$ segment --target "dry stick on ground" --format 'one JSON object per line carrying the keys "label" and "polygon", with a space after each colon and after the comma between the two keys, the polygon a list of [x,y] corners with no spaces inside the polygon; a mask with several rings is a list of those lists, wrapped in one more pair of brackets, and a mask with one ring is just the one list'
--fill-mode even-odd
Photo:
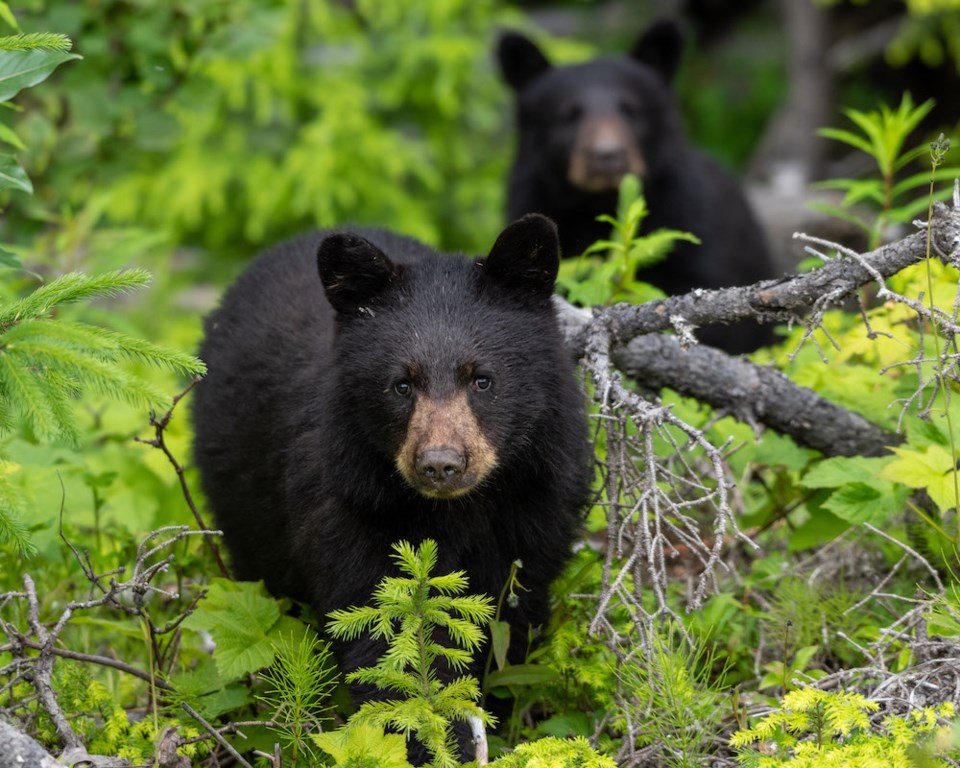
{"label": "dry stick on ground", "polygon": [[32,768],[63,768],[63,764],[55,760],[34,740],[11,725],[0,719],[0,768],[24,768],[28,765]]}
{"label": "dry stick on ground", "polygon": [[[141,442],[162,451],[174,469],[179,481],[184,498],[193,515],[200,531],[209,531],[194,501],[184,475],[184,468],[176,459],[165,442],[164,433],[173,415],[174,410],[179,402],[201,381],[201,377],[195,377],[188,386],[174,397],[170,408],[159,420],[154,412],[150,413],[150,425],[154,428],[155,437],[150,440],[138,437],[134,438],[137,442]],[[217,544],[213,537],[207,537],[206,541],[221,573],[225,578],[230,578],[230,573],[223,560]]]}
{"label": "dry stick on ground", "polygon": [[[138,548],[137,557],[130,577],[123,581],[116,580],[123,572],[113,572],[107,587],[103,587],[104,576],[87,574],[93,584],[101,588],[102,594],[90,600],[68,602],[52,626],[41,620],[41,608],[35,585],[28,573],[23,575],[24,591],[3,593],[0,597],[0,608],[14,601],[25,601],[27,608],[28,631],[23,630],[0,616],[0,632],[6,635],[8,642],[0,647],[0,651],[10,653],[14,660],[0,669],[0,676],[11,676],[12,680],[0,690],[8,688],[17,680],[28,680],[36,692],[38,701],[54,725],[65,756],[69,756],[70,764],[85,761],[93,765],[108,765],[104,758],[88,755],[80,739],[72,728],[56,697],[52,684],[54,666],[56,658],[70,658],[81,661],[102,664],[134,675],[160,688],[167,688],[166,684],[149,673],[99,656],[71,652],[57,647],[61,634],[76,612],[103,607],[108,607],[128,613],[141,614],[146,596],[152,593],[169,594],[151,584],[156,576],[166,571],[172,559],[171,554],[156,562],[151,561],[159,552],[190,536],[207,536],[219,532],[193,531],[183,526],[169,526],[150,533]],[[131,599],[126,602],[120,598],[125,595]],[[73,549],[83,567],[84,562]]]}

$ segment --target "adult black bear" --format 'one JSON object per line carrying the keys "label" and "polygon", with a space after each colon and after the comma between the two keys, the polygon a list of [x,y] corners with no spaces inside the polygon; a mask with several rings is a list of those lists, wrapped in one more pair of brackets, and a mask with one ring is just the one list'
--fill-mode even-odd
{"label": "adult black bear", "polygon": [[[522,559],[524,591],[517,606],[503,606],[516,642],[513,659],[522,658],[529,629],[548,618],[548,584],[560,573],[577,533],[591,475],[584,401],[568,354],[564,349],[551,299],[559,261],[556,229],[548,219],[533,214],[505,228],[485,260],[436,253],[415,240],[376,230],[309,234],[289,241],[265,253],[239,278],[207,321],[201,354],[210,372],[196,389],[192,413],[195,429],[194,455],[205,493],[229,548],[236,577],[264,580],[271,592],[307,601],[322,615],[334,609],[367,603],[377,582],[394,568],[390,558],[393,541],[435,539],[439,546],[438,573],[466,570],[471,592],[499,595],[514,560]],[[339,647],[341,665],[347,670],[374,663],[379,647],[363,639]]]}
{"label": "adult black bear", "polygon": [[[515,31],[502,34],[497,48],[502,75],[515,92],[519,141],[509,183],[507,211],[511,219],[533,211],[552,217],[558,224],[563,256],[577,256],[590,244],[609,235],[609,226],[595,220],[598,215],[615,213],[619,181],[629,172],[641,177],[649,211],[641,232],[667,228],[693,232],[702,244],[678,242],[667,259],[637,275],[673,296],[695,289],[749,284],[773,276],[772,262],[760,229],[735,178],[686,141],[670,86],[680,62],[682,39],[677,25],[669,21],[657,22],[639,37],[628,56],[608,57],[577,65],[553,67],[535,44]],[[731,352],[749,351],[772,339],[769,330],[752,321],[725,327],[710,327],[697,334],[702,340]]]}

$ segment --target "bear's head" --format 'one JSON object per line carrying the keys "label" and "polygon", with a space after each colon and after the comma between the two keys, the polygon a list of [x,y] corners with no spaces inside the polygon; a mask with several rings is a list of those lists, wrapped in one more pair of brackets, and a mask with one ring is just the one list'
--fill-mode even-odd
{"label": "bear's head", "polygon": [[628,172],[644,178],[669,165],[671,144],[681,130],[669,86],[679,67],[683,40],[676,22],[661,19],[640,35],[627,56],[601,58],[587,63],[556,67],[552,65],[535,43],[517,32],[506,32],[499,38],[497,56],[503,77],[516,94],[520,141],[518,163],[530,157],[542,159],[539,173],[551,173],[555,179],[587,194],[614,190]]}
{"label": "bear's head", "polygon": [[517,465],[508,456],[532,450],[538,423],[552,406],[559,381],[569,385],[572,369],[563,352],[551,299],[560,261],[556,227],[547,217],[531,214],[505,228],[485,259],[472,261],[423,249],[413,258],[391,253],[388,242],[351,233],[329,234],[318,247],[318,267],[326,297],[336,313],[337,390],[342,394],[356,440],[364,440],[392,464],[409,487],[429,499],[448,500],[464,496],[483,484],[502,464]]}

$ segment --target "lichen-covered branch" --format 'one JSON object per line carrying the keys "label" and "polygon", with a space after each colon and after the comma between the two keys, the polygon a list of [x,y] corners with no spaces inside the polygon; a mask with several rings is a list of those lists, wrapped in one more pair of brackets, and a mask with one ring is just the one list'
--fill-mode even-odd
{"label": "lichen-covered branch", "polygon": [[[674,317],[681,317],[687,325],[699,326],[716,323],[728,323],[749,318],[785,319],[810,310],[829,297],[831,303],[840,302],[859,288],[880,278],[887,278],[927,258],[927,234],[925,221],[922,230],[856,258],[836,257],[814,271],[748,286],[714,290],[699,290],[683,295],[637,305],[618,305],[597,311],[607,317],[614,340],[621,345],[640,335],[668,330],[674,326]],[[931,222],[932,255],[948,263],[957,259],[960,251],[960,208],[936,204]]]}
{"label": "lichen-covered branch", "polygon": [[610,361],[621,371],[651,389],[671,388],[753,425],[762,424],[828,456],[880,455],[902,438],[788,380],[776,370],[731,357],[715,349],[696,345],[683,348],[676,337],[658,333],[672,328],[731,322],[749,317],[786,320],[811,312],[813,327],[826,307],[838,303],[867,283],[877,283],[883,295],[909,304],[923,320],[935,322],[948,335],[955,331],[956,321],[949,313],[929,309],[891,293],[882,281],[926,257],[929,234],[931,255],[954,264],[960,252],[960,198],[957,193],[952,207],[937,203],[928,233],[924,222],[922,231],[866,254],[845,253],[812,272],[749,286],[691,293],[643,304],[579,310],[558,299],[561,323],[572,354],[580,358],[598,333],[610,337]]}
{"label": "lichen-covered branch", "polygon": [[791,436],[799,445],[817,450],[828,456],[881,455],[902,441],[901,436],[875,425],[856,413],[826,400],[807,388],[796,385],[776,369],[757,365],[747,360],[735,359],[716,349],[702,346],[683,350],[674,338],[662,335],[637,337],[613,353],[613,362],[621,371],[652,389],[671,388],[683,395],[695,398],[750,424],[763,424],[779,433]]}
{"label": "lichen-covered branch", "polygon": [[34,740],[11,725],[0,719],[0,768],[23,768],[28,765],[37,768],[62,768],[63,764],[56,761]]}

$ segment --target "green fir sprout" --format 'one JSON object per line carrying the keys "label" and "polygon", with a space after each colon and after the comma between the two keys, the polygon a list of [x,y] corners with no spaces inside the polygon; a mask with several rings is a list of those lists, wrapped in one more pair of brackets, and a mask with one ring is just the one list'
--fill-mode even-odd
{"label": "green fir sprout", "polygon": [[311,631],[300,636],[282,635],[274,645],[276,655],[273,665],[262,672],[261,676],[268,685],[268,691],[257,697],[269,707],[281,739],[291,756],[291,765],[296,766],[302,757],[308,765],[317,764],[319,755],[308,738],[326,718],[323,714],[336,683],[335,667],[329,646]]}
{"label": "green fir sprout", "polygon": [[352,641],[365,633],[387,641],[388,650],[373,667],[361,668],[347,675],[347,682],[372,685],[381,690],[398,693],[400,698],[365,702],[351,719],[351,724],[366,724],[395,729],[407,736],[414,735],[432,755],[435,768],[451,768],[459,764],[451,723],[475,716],[488,726],[493,719],[475,703],[481,695],[478,680],[466,674],[444,683],[437,672],[437,661],[455,672],[465,671],[484,639],[484,628],[494,612],[489,596],[463,595],[469,582],[462,570],[441,576],[430,576],[437,562],[437,542],[426,538],[417,549],[405,541],[393,545],[395,562],[404,576],[384,578],[376,588],[371,605],[331,612],[327,630],[335,638]]}
{"label": "green fir sprout", "polygon": [[676,241],[701,242],[693,234],[663,228],[646,235],[638,235],[640,226],[649,213],[639,177],[628,175],[620,182],[617,216],[599,215],[596,220],[612,225],[610,239],[597,241],[585,250],[579,259],[569,259],[562,262],[557,284],[570,301],[585,306],[607,305],[620,301],[639,303],[664,296],[661,291],[635,278],[637,271],[666,259]]}
{"label": "green fir sprout", "polygon": [[23,33],[0,37],[0,51],[29,51],[34,50],[64,52],[69,52],[72,48],[72,42],[69,37],[58,33],[39,32],[35,33]]}
{"label": "green fir sprout", "polygon": [[[869,716],[879,711],[880,705],[855,692],[830,692],[812,688],[805,688],[787,693],[781,701],[782,708],[764,717],[752,727],[737,731],[730,739],[730,744],[739,750],[737,759],[740,764],[757,768],[775,768],[782,765],[791,768],[816,768],[827,765],[843,768],[869,768],[873,766],[888,768],[912,768],[918,764],[913,759],[920,750],[930,747],[934,738],[955,713],[951,703],[914,710],[902,717],[892,715],[885,718],[879,727],[874,727]],[[946,768],[947,762],[932,756],[925,765]]]}
{"label": "green fir sprout", "polygon": [[596,752],[583,736],[570,739],[562,739],[554,737],[546,737],[533,742],[518,745],[513,752],[497,759],[491,764],[497,768],[538,768],[542,767],[573,768],[616,768],[616,762],[611,758]]}

